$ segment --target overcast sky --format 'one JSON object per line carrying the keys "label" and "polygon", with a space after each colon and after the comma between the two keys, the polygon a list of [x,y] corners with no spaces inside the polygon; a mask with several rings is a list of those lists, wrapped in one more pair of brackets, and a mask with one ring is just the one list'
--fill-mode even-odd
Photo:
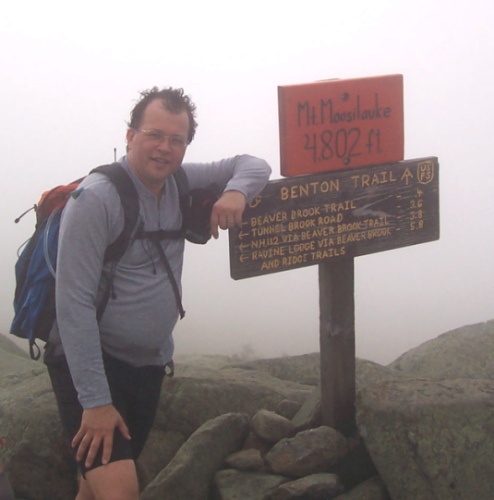
{"label": "overcast sky", "polygon": [[[16,250],[31,233],[35,221],[31,214],[16,225],[12,220],[35,202],[44,189],[79,178],[95,166],[112,161],[115,147],[118,154],[124,154],[126,121],[140,90],[155,86],[182,86],[197,104],[199,128],[185,160],[208,161],[245,152],[265,158],[273,167],[273,178],[280,178],[277,86],[334,78],[351,78],[399,73],[404,77],[405,123],[405,159],[438,156],[440,165],[440,204],[441,240],[355,259],[357,356],[387,364],[407,350],[458,326],[494,319],[494,268],[493,261],[494,225],[494,156],[491,136],[494,126],[493,9],[491,0],[392,1],[388,0],[335,2],[330,0],[282,1],[133,2],[99,1],[74,2],[48,0],[13,3],[3,7],[0,19],[0,89],[2,173],[0,192],[1,264],[0,331],[7,333],[11,320]],[[238,353],[249,347],[262,357],[319,351],[319,318],[317,266],[237,281],[229,277],[228,236],[224,232],[219,239],[203,247],[187,245],[184,278],[184,305],[188,313],[175,332],[177,352]]]}

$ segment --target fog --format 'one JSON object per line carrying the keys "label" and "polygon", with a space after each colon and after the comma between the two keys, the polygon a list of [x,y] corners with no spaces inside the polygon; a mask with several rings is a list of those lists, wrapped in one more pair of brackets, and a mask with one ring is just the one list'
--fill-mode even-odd
{"label": "fog", "polygon": [[[139,4],[107,1],[76,3],[49,0],[5,5],[0,20],[0,87],[2,174],[1,192],[1,269],[0,331],[7,333],[13,313],[14,267],[17,249],[35,227],[32,213],[15,225],[14,219],[37,201],[42,190],[81,177],[93,167],[113,160],[114,151],[124,154],[126,121],[140,90],[156,86],[183,87],[197,105],[199,128],[185,160],[208,161],[245,152],[265,158],[273,167],[273,178],[280,178],[277,86],[334,78],[348,78],[403,73],[405,110],[405,159],[438,156],[440,165],[440,241],[355,258],[355,303],[357,356],[387,364],[401,353],[453,328],[494,318],[493,218],[494,158],[490,135],[494,129],[492,3],[486,0],[432,2],[388,0],[335,2],[327,0],[252,2],[147,2]],[[188,314],[175,331],[177,353],[218,353],[231,355],[252,352],[259,356],[293,355],[319,351],[319,296],[317,266],[236,281],[230,279],[227,232],[205,246],[186,245],[183,301]]]}

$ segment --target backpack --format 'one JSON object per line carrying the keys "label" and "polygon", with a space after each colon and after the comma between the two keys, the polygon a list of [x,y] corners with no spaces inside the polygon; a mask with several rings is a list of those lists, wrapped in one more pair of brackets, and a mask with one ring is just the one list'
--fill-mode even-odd
{"label": "backpack", "polygon": [[[61,214],[70,196],[76,198],[82,190],[79,186],[84,177],[64,186],[58,186],[42,194],[39,203],[33,207],[36,214],[36,222],[35,231],[22,250],[15,265],[16,287],[14,297],[14,316],[9,333],[29,341],[29,351],[32,359],[38,360],[41,354],[35,339],[47,341],[56,317],[55,294],[55,282],[58,242]],[[139,213],[139,199],[134,183],[126,171],[117,163],[96,167],[90,173],[96,172],[106,175],[116,187],[124,212],[124,228],[115,241],[109,245],[105,252],[104,262],[112,262],[110,273],[106,278],[103,293],[98,299],[97,308],[97,320],[101,319],[111,294],[113,277],[116,266],[130,244],[134,239],[148,238],[155,244],[173,287],[181,319],[185,315],[177,283],[160,243],[164,238],[185,238],[193,243],[204,244],[211,238],[209,222],[212,207],[217,199],[217,191],[212,188],[189,190],[185,171],[181,168],[173,174],[178,188],[183,222],[182,227],[176,230],[145,232],[142,228],[142,223]],[[15,220],[16,224],[29,210]]]}

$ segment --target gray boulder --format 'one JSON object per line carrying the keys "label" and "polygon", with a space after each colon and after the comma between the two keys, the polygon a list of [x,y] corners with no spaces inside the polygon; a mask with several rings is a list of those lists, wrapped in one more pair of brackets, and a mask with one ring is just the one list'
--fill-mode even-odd
{"label": "gray boulder", "polygon": [[[0,377],[0,433],[7,443],[0,450],[0,460],[4,464],[16,496],[22,498],[63,500],[74,497],[76,488],[76,472],[61,432],[61,427],[54,397],[48,375],[41,365],[34,370],[25,370],[23,365],[20,372]],[[3,357],[0,350],[0,364]]]}
{"label": "gray boulder", "polygon": [[146,488],[141,496],[142,500],[151,500],[159,498],[172,498],[194,500],[207,500],[211,483],[214,475],[229,455],[240,447],[248,431],[249,417],[244,414],[225,414],[207,422],[194,432],[169,463]]}
{"label": "gray boulder", "polygon": [[[0,334],[0,350],[9,353],[15,354],[26,359],[30,359],[26,351],[20,347],[13,341],[16,337],[12,335],[7,336],[7,335]],[[21,344],[25,342],[25,346],[27,347],[27,341],[21,340]]]}
{"label": "gray boulder", "polygon": [[286,399],[281,401],[276,407],[275,412],[279,415],[291,420],[297,413],[301,409],[302,403]]}
{"label": "gray boulder", "polygon": [[266,496],[266,500],[293,500],[298,499],[302,500],[306,499],[317,500],[327,500],[335,497],[344,489],[337,475],[329,473],[319,473],[303,477],[303,478],[284,483],[275,489]]}
{"label": "gray boulder", "polygon": [[2,467],[0,464],[0,500],[15,500],[14,494],[8,477],[6,473],[2,471]]}
{"label": "gray boulder", "polygon": [[431,498],[493,498],[491,457],[494,452],[494,439],[491,434],[494,423],[493,411],[494,347],[494,319],[485,323],[465,326],[439,336],[405,353],[387,367],[392,378],[375,378],[373,383],[360,389],[357,399],[357,421],[367,449],[380,475],[394,499]]}
{"label": "gray boulder", "polygon": [[404,381],[389,381],[370,385],[359,391],[357,419],[359,430],[374,463],[392,498],[398,500],[435,499],[494,499],[494,436],[494,381],[478,379],[434,380],[428,378]]}
{"label": "gray boulder", "polygon": [[494,319],[487,322],[464,326],[443,334],[408,351],[391,363],[388,368],[410,375],[438,379],[474,378],[485,379],[494,379]]}
{"label": "gray boulder", "polygon": [[[311,353],[297,356],[263,359],[241,362],[231,363],[227,366],[231,368],[237,368],[243,370],[250,370],[255,373],[266,374],[281,380],[295,382],[307,385],[318,385],[320,378],[320,353]],[[288,358],[291,362],[286,362]]]}
{"label": "gray boulder", "polygon": [[236,469],[241,471],[254,472],[265,472],[265,464],[261,454],[260,450],[253,448],[249,448],[234,452],[225,460],[225,464],[230,468]]}
{"label": "gray boulder", "polygon": [[274,412],[263,409],[261,409],[251,418],[251,428],[260,438],[269,443],[276,443],[283,438],[292,437],[295,433],[295,427],[290,420]]}
{"label": "gray boulder", "polygon": [[335,497],[335,500],[391,500],[385,484],[379,476],[374,476],[361,483],[349,491]]}
{"label": "gray boulder", "polygon": [[214,478],[213,487],[213,498],[224,500],[261,500],[278,486],[290,480],[282,476],[258,472],[245,472],[232,469],[225,469],[217,472]]}
{"label": "gray boulder", "polygon": [[274,473],[292,477],[302,477],[311,474],[327,471],[349,452],[348,442],[344,436],[336,430],[326,426],[322,426],[318,428],[301,431],[292,438],[285,438],[281,440],[266,454],[265,459],[268,466]]}
{"label": "gray boulder", "polygon": [[17,345],[9,338],[1,334],[0,335],[0,377],[10,374],[20,376],[23,374],[35,376],[45,370],[42,363],[31,360],[28,354]]}

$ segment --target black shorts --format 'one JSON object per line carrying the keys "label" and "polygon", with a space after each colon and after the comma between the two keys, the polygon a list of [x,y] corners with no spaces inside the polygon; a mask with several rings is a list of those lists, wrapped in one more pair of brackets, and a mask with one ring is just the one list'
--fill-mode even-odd
{"label": "black shorts", "polygon": [[[125,439],[119,430],[115,428],[112,451],[110,462],[128,459],[136,460],[142,451],[152,426],[158,406],[162,383],[165,373],[165,367],[155,366],[134,367],[126,363],[104,354],[104,361],[105,370],[114,406],[120,413],[129,429],[132,440]],[[80,427],[83,409],[78,400],[77,393],[72,380],[65,356],[59,356],[51,358],[44,357],[46,363],[57,402],[61,420],[70,444]],[[84,464],[85,458],[78,464],[83,474],[88,470],[101,466],[102,450],[101,446],[91,467],[86,468]]]}

